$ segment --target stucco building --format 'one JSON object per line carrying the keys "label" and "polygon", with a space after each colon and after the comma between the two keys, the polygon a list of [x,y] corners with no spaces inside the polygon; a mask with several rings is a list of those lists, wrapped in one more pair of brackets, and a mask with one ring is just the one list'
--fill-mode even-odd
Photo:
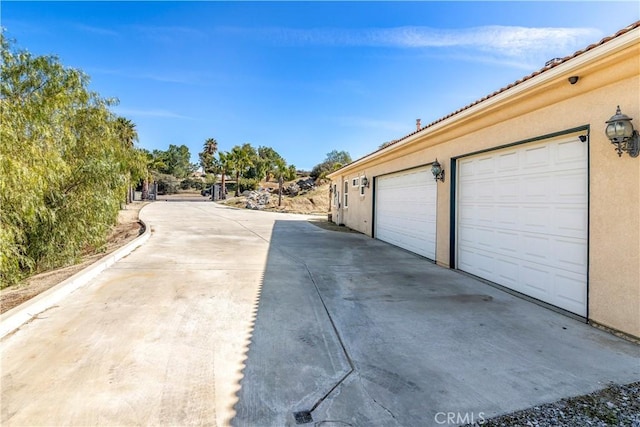
{"label": "stucco building", "polygon": [[[640,127],[640,21],[568,57],[549,62],[544,68],[447,116],[425,126],[419,126],[416,131],[337,170],[328,176],[332,181],[332,220],[430,259],[442,266],[458,269],[571,315],[640,338],[640,158],[623,151],[620,157],[605,133],[606,122],[616,113],[617,106]],[[437,160],[445,173],[436,180],[431,168]]]}

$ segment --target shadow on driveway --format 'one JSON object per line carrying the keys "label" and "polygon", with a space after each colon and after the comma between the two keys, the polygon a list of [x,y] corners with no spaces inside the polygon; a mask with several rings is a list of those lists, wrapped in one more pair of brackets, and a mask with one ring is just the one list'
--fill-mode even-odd
{"label": "shadow on driveway", "polygon": [[455,413],[455,419],[471,422],[603,388],[610,383],[628,383],[640,379],[639,347],[600,330],[497,289],[465,275],[438,266],[421,257],[360,234],[329,231],[301,221],[275,221],[255,320],[232,426],[279,426],[313,422],[317,425],[387,426],[446,425],[444,414]]}

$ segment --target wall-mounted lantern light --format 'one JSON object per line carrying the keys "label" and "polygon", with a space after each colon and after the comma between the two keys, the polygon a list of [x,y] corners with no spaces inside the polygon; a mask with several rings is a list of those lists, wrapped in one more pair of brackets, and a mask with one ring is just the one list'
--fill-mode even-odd
{"label": "wall-mounted lantern light", "polygon": [[619,105],[616,110],[616,114],[606,121],[607,125],[605,132],[612,144],[616,147],[616,151],[621,158],[622,152],[626,152],[632,157],[637,157],[640,153],[638,132],[633,127],[631,123],[632,118],[629,117],[621,112]]}
{"label": "wall-mounted lantern light", "polygon": [[433,163],[431,169],[431,171],[436,181],[439,180],[443,182],[444,182],[445,178],[445,172],[442,168],[440,164],[436,159]]}
{"label": "wall-mounted lantern light", "polygon": [[363,184],[361,185],[367,188],[369,188],[369,183],[370,185],[368,178],[365,176],[363,176],[361,183]]}

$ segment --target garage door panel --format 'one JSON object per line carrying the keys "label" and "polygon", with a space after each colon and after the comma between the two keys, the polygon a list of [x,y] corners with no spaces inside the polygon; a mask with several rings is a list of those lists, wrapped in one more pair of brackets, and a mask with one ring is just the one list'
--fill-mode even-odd
{"label": "garage door panel", "polygon": [[524,263],[521,268],[522,272],[522,278],[521,280],[524,287],[521,291],[531,295],[539,299],[544,300],[547,298],[549,284],[553,284],[553,278],[551,272],[544,265],[529,263]]}
{"label": "garage door panel", "polygon": [[507,231],[498,231],[496,234],[497,238],[497,242],[496,247],[498,248],[498,252],[504,253],[505,255],[516,256],[519,250],[519,237],[518,233]]}
{"label": "garage door panel", "polygon": [[558,207],[553,210],[555,221],[555,234],[562,236],[577,238],[582,239],[586,235],[588,230],[587,223],[587,218],[585,217],[583,209],[579,207]]}
{"label": "garage door panel", "polygon": [[549,261],[550,247],[550,242],[548,237],[541,236],[535,235],[524,236],[523,242],[524,248],[521,254],[528,258],[536,260],[540,262],[545,262]]}
{"label": "garage door panel", "polygon": [[586,304],[586,293],[584,290],[583,277],[578,274],[573,274],[569,272],[561,272],[556,274],[554,282],[556,295],[564,300],[567,304],[580,305]]}
{"label": "garage door panel", "polygon": [[518,153],[514,152],[509,153],[505,153],[498,156],[498,166],[502,172],[517,171],[519,168],[519,160]]}
{"label": "garage door panel", "polygon": [[576,159],[582,159],[584,155],[584,148],[574,142],[576,141],[568,141],[564,142],[560,142],[556,144],[557,150],[556,155],[558,164],[567,163],[574,163]]}
{"label": "garage door panel", "polygon": [[553,188],[551,179],[547,176],[528,176],[524,182],[524,192],[529,202],[545,202],[553,196],[550,192]]}
{"label": "garage door panel", "polygon": [[554,192],[558,202],[567,203],[581,203],[585,196],[586,192],[586,176],[580,171],[571,171],[563,174],[559,174],[554,177],[554,180],[561,180],[564,184],[559,187],[553,186]]}
{"label": "garage door panel", "polygon": [[498,200],[502,202],[512,202],[518,200],[520,192],[520,184],[518,179],[514,178],[509,178],[507,179],[503,179],[500,186],[496,190],[496,195]]}
{"label": "garage door panel", "polygon": [[494,173],[495,165],[495,159],[492,155],[488,157],[480,158],[477,163],[477,175],[491,175]]}
{"label": "garage door panel", "polygon": [[475,268],[478,274],[478,275],[485,276],[489,275],[492,277],[497,271],[494,264],[494,257],[489,252],[468,251],[473,254]]}
{"label": "garage door panel", "polygon": [[484,182],[479,182],[474,190],[476,195],[476,201],[481,202],[489,200],[493,200],[495,198],[494,181],[486,181]]}
{"label": "garage door panel", "polygon": [[477,175],[475,172],[475,162],[466,159],[462,159],[460,162],[459,176],[462,181],[466,177],[472,177]]}
{"label": "garage door panel", "polygon": [[519,278],[519,265],[504,258],[500,258],[495,260],[497,267],[496,271],[499,278],[506,286],[517,286]]}
{"label": "garage door panel", "polygon": [[550,151],[548,146],[536,146],[531,148],[527,148],[522,151],[524,159],[523,160],[523,165],[527,170],[532,171],[538,168],[543,168],[547,167],[550,161]]}
{"label": "garage door panel", "polygon": [[490,206],[483,205],[479,205],[474,209],[474,213],[477,218],[476,224],[481,225],[479,226],[485,225],[489,225],[493,223],[494,219],[492,215],[492,210]]}
{"label": "garage door panel", "polygon": [[518,217],[519,206],[510,204],[508,205],[502,205],[502,208],[498,212],[494,212],[494,216],[496,223],[500,228],[513,229],[518,223],[517,219]]}
{"label": "garage door panel", "polygon": [[[414,235],[419,236],[428,236],[428,232],[425,230],[428,226],[428,222],[418,218],[396,217],[397,224],[387,224],[378,226],[378,233],[396,233],[405,236],[410,236]],[[393,220],[393,216],[388,219]]]}
{"label": "garage door panel", "polygon": [[457,198],[457,268],[471,273],[586,317],[587,229],[587,147],[574,136],[513,147],[459,160]]}
{"label": "garage door panel", "polygon": [[436,185],[428,168],[419,168],[376,178],[375,234],[376,238],[406,249],[431,259],[435,259],[436,209]]}
{"label": "garage door panel", "polygon": [[477,240],[475,234],[475,227],[461,226],[459,228],[458,244],[459,250],[464,250],[467,246],[472,248],[475,241]]}
{"label": "garage door panel", "polygon": [[488,249],[493,248],[496,238],[495,240],[494,234],[494,230],[489,229],[485,228],[477,228],[476,236],[477,242],[481,249],[487,250]]}
{"label": "garage door panel", "polygon": [[550,232],[549,228],[551,216],[548,207],[537,206],[524,203],[520,210],[522,218],[519,228],[523,231],[528,232],[539,232],[541,233]]}
{"label": "garage door panel", "polygon": [[575,272],[582,272],[586,267],[586,249],[582,240],[575,239],[574,241],[557,238],[555,242],[555,249],[556,247],[555,257],[558,268],[563,268],[563,269]]}

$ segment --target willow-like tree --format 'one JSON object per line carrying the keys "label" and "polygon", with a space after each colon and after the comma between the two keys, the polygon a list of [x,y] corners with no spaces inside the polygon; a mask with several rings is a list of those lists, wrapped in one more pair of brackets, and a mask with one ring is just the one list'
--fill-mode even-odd
{"label": "willow-like tree", "polygon": [[75,262],[86,250],[103,247],[108,233],[116,222],[121,202],[126,192],[128,179],[138,179],[146,173],[144,155],[129,144],[123,143],[117,118],[108,108],[115,103],[88,89],[89,77],[79,70],[65,67],[56,56],[36,56],[18,49],[0,33],[1,52],[0,105],[0,225],[0,288],[15,283],[28,274]]}

